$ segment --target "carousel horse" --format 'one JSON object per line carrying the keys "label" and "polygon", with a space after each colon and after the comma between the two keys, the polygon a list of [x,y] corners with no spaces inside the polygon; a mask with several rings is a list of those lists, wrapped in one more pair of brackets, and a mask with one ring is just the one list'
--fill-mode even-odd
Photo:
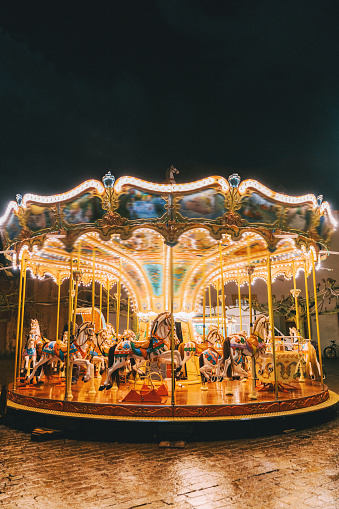
{"label": "carousel horse", "polygon": [[[232,376],[234,367],[230,342],[229,338],[227,338],[223,341],[221,352],[216,350],[214,347],[210,347],[200,354],[199,359],[199,363],[201,379],[203,384],[207,381],[217,381],[221,382],[224,378],[231,378]],[[215,369],[215,375],[212,374]]]}
{"label": "carousel horse", "polygon": [[[167,312],[163,312],[157,316],[153,322],[151,330],[151,338],[139,341],[133,341],[129,339],[123,339],[110,349],[109,357],[111,357],[113,364],[107,369],[107,376],[104,384],[99,387],[99,391],[111,389],[112,385],[112,375],[119,370],[128,364],[132,359],[140,366],[141,362],[157,360],[167,364],[171,364],[171,353],[169,337],[171,330],[171,315]],[[177,375],[181,370],[183,363],[179,352],[174,349],[174,355],[175,371]]]}
{"label": "carousel horse", "polygon": [[252,334],[247,335],[245,331],[241,331],[230,335],[229,337],[233,356],[234,363],[239,366],[243,364],[245,360],[245,357],[252,357],[260,355],[266,357],[265,351],[267,346],[267,342],[269,337],[269,318],[264,315],[259,315],[256,319],[253,325]]}
{"label": "carousel horse", "polygon": [[[315,349],[310,340],[306,340],[306,341],[302,339],[300,344],[302,356],[296,368],[296,372],[298,372],[299,366],[302,361],[305,363],[306,371],[306,378],[311,379],[318,381],[321,381],[321,371],[319,362],[317,358],[317,354]],[[297,328],[293,327],[289,329],[290,335],[294,340],[294,342],[298,342],[298,337]],[[301,370],[303,368],[300,366]]]}
{"label": "carousel horse", "polygon": [[[94,332],[94,324],[91,322],[84,322],[78,329],[75,339],[70,346],[70,363],[86,367],[86,373],[82,380],[86,382],[92,378],[94,374],[94,368],[90,361],[86,359],[88,348],[90,345],[90,341],[93,340]],[[26,378],[28,382],[32,379],[36,371],[40,366],[61,360],[62,362],[66,362],[67,345],[63,344],[63,347],[61,341],[50,341],[43,347],[41,359],[36,364],[31,374]],[[38,378],[39,382],[41,380],[42,374]]]}
{"label": "carousel horse", "polygon": [[[244,362],[246,357],[253,357],[259,355],[266,358],[265,350],[268,337],[268,318],[264,315],[259,315],[254,324],[252,334],[248,336],[245,331],[230,335],[222,344],[222,352],[214,347],[210,347],[200,354],[199,361],[200,371],[203,383],[210,380],[215,380],[222,381],[223,378],[230,373],[229,366],[231,366],[231,376],[248,377],[248,372],[243,368]],[[206,339],[216,341],[220,344],[222,337],[220,333],[213,325]],[[216,372],[216,377],[211,376],[214,369]],[[223,372],[221,374],[221,366],[224,366]],[[227,356],[229,352],[229,359]]]}
{"label": "carousel horse", "polygon": [[37,348],[39,351],[39,345],[42,344],[40,329],[40,327],[37,319],[31,319],[31,326],[29,334],[27,337],[26,345],[22,353],[22,356],[24,364],[20,372],[24,375],[30,372],[30,363],[34,367],[36,363],[37,357],[41,355],[41,351],[37,353]]}

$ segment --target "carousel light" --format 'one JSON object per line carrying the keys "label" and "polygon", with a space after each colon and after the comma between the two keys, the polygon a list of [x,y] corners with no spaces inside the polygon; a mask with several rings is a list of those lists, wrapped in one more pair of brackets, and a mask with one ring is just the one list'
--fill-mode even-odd
{"label": "carousel light", "polygon": [[8,220],[10,213],[14,210],[17,214],[19,210],[19,208],[17,202],[11,201],[8,204],[8,205],[5,212],[1,218],[0,219],[0,226],[2,226]]}
{"label": "carousel light", "polygon": [[83,183],[70,191],[60,194],[56,195],[44,196],[32,194],[25,194],[23,198],[22,203],[23,207],[26,207],[28,202],[42,203],[44,204],[60,202],[68,200],[88,189],[96,189],[99,194],[103,194],[105,190],[104,186],[100,182],[96,180],[88,180]]}

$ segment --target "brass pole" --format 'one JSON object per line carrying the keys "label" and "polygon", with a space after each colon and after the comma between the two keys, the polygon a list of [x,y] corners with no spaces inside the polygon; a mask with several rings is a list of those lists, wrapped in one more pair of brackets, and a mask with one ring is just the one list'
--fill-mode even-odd
{"label": "brass pole", "polygon": [[25,304],[26,284],[26,283],[27,262],[25,258],[23,267],[23,280],[22,301],[21,319],[20,330],[19,351],[19,362],[18,367],[20,373],[21,361],[22,344],[23,330],[24,314]]}
{"label": "brass pole", "polygon": [[270,324],[273,355],[274,378],[275,384],[275,394],[276,400],[278,397],[278,382],[277,377],[276,354],[275,336],[274,325],[274,316],[273,312],[272,291],[271,268],[271,262],[270,255],[268,255],[267,262],[267,286],[268,296],[269,316]]}
{"label": "brass pole", "polygon": [[129,328],[129,323],[130,307],[130,302],[129,295],[127,295],[127,331]]}
{"label": "brass pole", "polygon": [[17,380],[17,375],[20,370],[21,364],[19,363],[21,358],[21,354],[19,351],[19,346],[20,324],[20,316],[21,310],[22,292],[23,273],[24,265],[24,259],[22,256],[21,263],[20,271],[19,292],[19,298],[18,307],[17,320],[16,343],[16,348],[14,368],[14,376],[13,389],[16,390]]}
{"label": "brass pole", "polygon": [[93,249],[93,266],[92,285],[92,321],[94,324],[94,316],[95,298],[95,249]]}
{"label": "brass pole", "polygon": [[217,305],[217,321],[218,329],[219,331],[220,324],[220,320],[219,303],[219,281],[217,278],[217,285],[216,289],[217,293],[217,301],[216,299]]}
{"label": "brass pole", "polygon": [[238,288],[238,299],[239,313],[240,329],[242,332],[242,317],[241,300],[241,294],[240,281],[240,277],[239,268],[237,272]]}
{"label": "brass pole", "polygon": [[72,399],[71,384],[70,361],[70,353],[71,331],[71,326],[73,303],[72,295],[73,285],[73,255],[71,252],[70,259],[70,264],[69,287],[69,293],[68,298],[69,302],[68,317],[68,328],[67,341],[66,364],[66,375],[65,394],[64,399],[68,400]]}
{"label": "brass pole", "polygon": [[100,310],[99,325],[99,329],[103,328],[102,327],[102,281],[101,278],[99,283],[100,287],[100,302],[99,300],[100,304],[99,306]]}
{"label": "brass pole", "polygon": [[305,287],[306,301],[307,315],[308,335],[308,339],[311,340],[311,326],[310,319],[309,300],[308,287],[308,283],[307,278],[308,280],[307,272],[306,259],[304,262],[304,267]]}
{"label": "brass pole", "polygon": [[76,313],[77,309],[78,293],[79,276],[80,266],[81,246],[81,242],[79,242],[78,247],[77,268],[77,277],[74,283],[74,278],[73,280],[73,287],[75,282],[75,292],[74,303],[73,322],[73,326],[72,331],[73,337],[75,333],[76,319]]}
{"label": "brass pole", "polygon": [[174,361],[174,351],[175,347],[174,326],[173,300],[174,296],[173,285],[173,248],[174,247],[170,246],[170,276],[169,281],[170,279],[170,303],[171,325],[171,369],[172,385],[171,404],[175,406],[175,399],[174,395],[175,391],[175,384]]}
{"label": "brass pole", "polygon": [[319,359],[321,371],[321,380],[324,388],[323,367],[322,360],[322,356],[320,339],[319,318],[318,312],[318,308],[317,291],[316,284],[315,267],[313,249],[312,251],[312,257],[311,255],[312,261],[313,280],[314,294],[315,307],[316,319],[317,338],[318,342],[318,349]]}
{"label": "brass pole", "polygon": [[[293,281],[294,293],[294,297],[296,312],[296,323],[298,336],[300,335],[300,328],[299,315],[298,302],[298,298],[296,292],[297,288],[296,287],[295,266],[294,261],[292,261],[292,265]],[[298,337],[298,342],[299,342],[299,338]]]}
{"label": "brass pole", "polygon": [[249,305],[249,309],[250,329],[250,333],[251,335],[253,330],[252,313],[252,301],[251,282],[252,270],[250,264],[250,248],[249,244],[247,244],[247,248],[248,266],[248,293],[249,299],[248,297]]}
{"label": "brass pole", "polygon": [[121,270],[122,266],[121,259],[120,257],[119,266],[119,278],[117,288],[117,300],[116,319],[116,330],[117,338],[119,333],[120,317],[120,308],[121,288]]}
{"label": "brass pole", "polygon": [[209,299],[210,315],[210,322],[212,326],[212,313],[211,298],[211,285],[209,285]]}
{"label": "brass pole", "polygon": [[57,314],[56,333],[56,341],[58,340],[59,332],[60,311],[60,305],[61,287],[61,282],[60,273],[58,273],[57,280],[58,291],[57,310]]}
{"label": "brass pole", "polygon": [[110,323],[109,314],[109,308],[110,290],[110,283],[108,277],[107,280],[107,284],[106,288],[107,294],[107,309],[106,322],[109,323]]}
{"label": "brass pole", "polygon": [[205,281],[205,264],[203,264],[203,341],[205,341],[206,335],[206,319],[205,312],[206,300]]}
{"label": "brass pole", "polygon": [[225,340],[227,336],[226,325],[225,306],[224,283],[223,270],[222,250],[222,247],[220,242],[219,247],[220,262],[221,278],[222,300],[222,313],[224,332],[224,338]]}

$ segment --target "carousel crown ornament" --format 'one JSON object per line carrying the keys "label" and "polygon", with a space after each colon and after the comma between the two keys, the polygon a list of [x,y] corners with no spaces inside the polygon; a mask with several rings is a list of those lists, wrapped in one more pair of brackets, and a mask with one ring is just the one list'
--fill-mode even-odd
{"label": "carousel crown ornament", "polygon": [[20,207],[22,206],[22,202],[23,198],[21,194],[16,194],[16,201],[18,206]]}
{"label": "carousel crown ornament", "polygon": [[113,188],[115,182],[115,178],[111,173],[109,170],[102,178],[102,181],[106,189],[110,189]]}
{"label": "carousel crown ornament", "polygon": [[234,173],[228,177],[228,181],[231,187],[234,188],[238,188],[241,180],[240,176],[236,173]]}

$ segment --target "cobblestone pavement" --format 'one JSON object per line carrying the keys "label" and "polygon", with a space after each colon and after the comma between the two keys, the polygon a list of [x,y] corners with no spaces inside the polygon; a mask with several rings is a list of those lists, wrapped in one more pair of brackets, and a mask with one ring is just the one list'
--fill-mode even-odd
{"label": "cobblestone pavement", "polygon": [[[32,442],[28,434],[0,425],[0,507],[34,509],[71,507],[75,509],[109,508],[120,509],[156,509],[273,508],[314,508],[339,509],[339,416],[335,420],[314,428],[275,436],[236,440],[218,442],[188,443],[184,449],[174,448],[163,449],[157,444],[127,444],[95,442],[85,442],[63,439],[40,443]],[[326,371],[334,374],[338,380],[336,372],[339,366],[338,361]]]}

